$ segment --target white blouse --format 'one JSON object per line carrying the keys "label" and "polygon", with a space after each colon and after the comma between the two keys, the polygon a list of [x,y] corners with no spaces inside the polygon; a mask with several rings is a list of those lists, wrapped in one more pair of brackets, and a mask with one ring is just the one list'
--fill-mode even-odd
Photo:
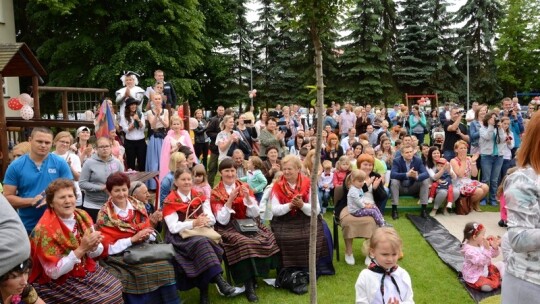
{"label": "white blouse", "polygon": [[[174,234],[179,233],[187,229],[193,229],[193,221],[180,221],[177,213],[175,212],[171,214],[164,217],[165,222],[170,232]],[[216,220],[211,210],[209,198],[203,202],[202,208],[204,214],[206,214],[209,219],[209,226],[213,226],[215,224]],[[177,191],[177,193],[183,201],[191,201],[191,192],[187,195],[182,194],[181,192]]]}

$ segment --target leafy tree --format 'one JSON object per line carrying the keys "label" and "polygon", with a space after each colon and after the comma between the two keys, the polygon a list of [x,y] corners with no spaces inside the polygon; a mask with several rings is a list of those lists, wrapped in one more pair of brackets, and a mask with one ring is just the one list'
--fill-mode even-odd
{"label": "leafy tree", "polygon": [[279,2],[276,4],[278,21],[276,26],[277,32],[274,40],[275,50],[275,55],[271,60],[269,72],[271,79],[269,97],[276,103],[285,104],[289,104],[299,100],[307,100],[305,86],[313,83],[310,78],[313,76],[312,59],[308,55],[310,47],[309,33],[307,29],[300,29],[296,27],[296,21],[286,6]]}
{"label": "leafy tree", "polygon": [[[496,0],[490,1],[482,1],[468,0],[456,13],[454,23],[461,24],[465,24],[457,30],[460,38],[458,45],[462,46],[457,53],[458,66],[461,71],[466,70],[466,51],[465,47],[471,47],[470,52],[470,80],[471,100],[477,100],[483,102],[494,102],[502,97],[501,90],[497,80],[497,72],[495,62],[494,40],[499,21],[503,14],[502,7],[500,3]],[[460,92],[466,92],[465,85],[467,85],[463,80]]]}
{"label": "leafy tree", "polygon": [[[323,47],[321,37],[324,37],[324,33],[334,27],[341,6],[346,0],[304,0],[288,1],[282,0],[281,2],[287,7],[294,19],[298,21],[298,27],[303,27],[308,28],[315,52],[314,58],[317,90],[317,112],[322,114],[324,101],[323,58]],[[309,262],[310,284],[310,302],[314,304],[317,303],[316,262],[317,217],[316,211],[317,197],[317,191],[315,187],[311,187],[311,205],[310,239]],[[315,149],[315,155],[319,155],[321,150],[322,138],[322,119],[318,119],[317,124],[317,141]],[[317,170],[313,170],[311,177],[311,184],[315,186],[317,178]],[[320,164],[320,159],[316,157],[314,163],[314,168],[318,168]]]}
{"label": "leafy tree", "polygon": [[504,9],[506,13],[501,21],[498,30],[498,36],[496,56],[497,76],[505,96],[509,96],[513,95],[515,91],[529,91],[535,89],[540,89],[540,82],[538,79],[538,63],[540,60],[540,55],[538,51],[540,48],[540,27],[535,19],[530,17],[540,15],[540,4],[534,1],[514,0],[509,0],[504,3]]}
{"label": "leafy tree", "polygon": [[38,57],[49,73],[47,84],[53,86],[107,87],[113,92],[121,86],[119,79],[122,71],[130,70],[146,74],[150,79],[154,69],[164,69],[168,81],[172,82],[179,96],[192,96],[199,88],[197,80],[190,78],[190,73],[202,64],[204,16],[198,9],[197,0],[173,1],[158,0],[136,1],[128,3],[102,0],[90,1],[67,0],[63,1],[49,0],[29,0],[24,7],[18,5],[17,9],[25,9],[27,16],[27,24],[19,25],[18,40],[27,42],[36,52]]}
{"label": "leafy tree", "polygon": [[385,48],[385,37],[390,37],[386,34],[392,30],[384,27],[385,23],[383,17],[385,13],[385,7],[381,0],[367,0],[365,1],[357,0],[354,7],[349,13],[343,25],[344,28],[352,31],[342,39],[345,41],[351,41],[343,46],[343,54],[340,58],[340,65],[341,73],[339,90],[342,97],[354,101],[368,103],[373,101],[382,99],[384,95],[384,91],[392,86],[384,81],[384,77],[389,75],[388,56],[388,48]]}
{"label": "leafy tree", "polygon": [[228,76],[232,58],[221,51],[230,45],[230,38],[236,27],[234,9],[237,5],[236,0],[208,0],[199,2],[199,9],[205,17],[205,26],[203,40],[204,51],[203,64],[191,73],[191,77],[199,83],[200,89],[194,102],[191,103],[192,107],[203,107],[207,109],[215,109],[216,100],[219,100],[219,93],[223,90]]}
{"label": "leafy tree", "polygon": [[428,93],[429,79],[434,72],[437,64],[436,60],[432,54],[437,51],[433,45],[428,45],[426,34],[428,26],[429,14],[423,0],[405,0],[400,2],[403,9],[400,13],[401,23],[401,27],[398,31],[397,42],[394,54],[395,66],[393,75],[403,93],[415,94]]}

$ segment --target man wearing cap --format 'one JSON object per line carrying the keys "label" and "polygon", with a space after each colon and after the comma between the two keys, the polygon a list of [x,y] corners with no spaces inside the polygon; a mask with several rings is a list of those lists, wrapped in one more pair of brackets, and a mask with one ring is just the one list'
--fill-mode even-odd
{"label": "man wearing cap", "polygon": [[93,146],[89,143],[89,139],[91,134],[91,130],[85,126],[80,126],[76,132],[76,136],[77,142],[71,146],[72,150],[76,152],[79,157],[81,164],[82,165],[86,159],[90,157],[94,152]]}
{"label": "man wearing cap", "polygon": [[50,183],[56,179],[61,178],[73,179],[72,173],[66,161],[62,158],[49,152],[53,141],[53,134],[51,130],[43,127],[36,127],[33,130],[29,139],[31,145],[30,149],[30,153],[21,156],[11,163],[7,169],[4,180],[4,194],[6,198],[13,207],[19,209],[18,212],[27,232],[31,232],[43,214],[46,208],[45,196],[44,191]]}

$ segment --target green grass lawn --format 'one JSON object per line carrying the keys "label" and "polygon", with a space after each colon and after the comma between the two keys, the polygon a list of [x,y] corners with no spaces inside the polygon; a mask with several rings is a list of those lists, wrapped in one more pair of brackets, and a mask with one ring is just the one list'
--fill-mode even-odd
{"label": "green grass lawn", "polygon": [[[439,259],[436,253],[420,234],[411,222],[405,217],[406,213],[417,213],[417,211],[402,211],[398,220],[391,220],[387,209],[386,217],[399,233],[403,240],[404,246],[404,258],[398,264],[408,271],[412,279],[415,303],[421,303],[470,304],[475,303],[459,282],[456,273]],[[359,239],[353,242],[356,265],[352,266],[347,265],[344,260],[344,242],[340,238],[340,259],[339,263],[334,256],[334,266],[337,274],[333,276],[321,276],[318,281],[318,303],[353,303],[355,299],[354,285],[361,270],[365,268],[364,257],[361,252],[363,240]],[[259,279],[259,287],[257,291],[259,298],[259,303],[309,303],[309,294],[299,296],[287,291],[273,288]],[[241,295],[234,298],[225,298],[218,295],[213,285],[210,291],[210,300],[215,303],[247,303],[245,296]],[[180,293],[184,303],[198,303],[199,295],[197,288],[189,291]],[[417,199],[405,199],[399,202],[404,207],[412,207],[417,206]],[[324,217],[332,232],[332,214],[328,211]],[[499,208],[488,206],[484,206],[485,211],[495,211]],[[271,274],[275,277],[275,271]]]}

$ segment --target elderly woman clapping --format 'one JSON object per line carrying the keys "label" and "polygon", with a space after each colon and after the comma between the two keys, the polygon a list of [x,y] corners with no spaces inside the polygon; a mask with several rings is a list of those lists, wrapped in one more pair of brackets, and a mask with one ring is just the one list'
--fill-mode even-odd
{"label": "elderly woman clapping", "polygon": [[99,232],[94,231],[92,219],[86,212],[75,207],[76,200],[75,187],[72,181],[64,179],[59,179],[52,182],[46,190],[46,199],[48,207],[31,234],[32,256],[34,263],[29,279],[39,295],[46,303],[123,303],[122,294],[122,287],[121,282],[94,261],[104,250],[103,242],[103,235]]}
{"label": "elderly woman clapping", "polygon": [[[302,164],[299,158],[293,155],[289,155],[282,159],[282,167],[283,175],[280,180],[274,183],[270,201],[272,206],[273,219],[270,223],[278,245],[281,251],[281,268],[299,268],[304,269],[308,267],[309,238],[309,232],[311,212],[311,199],[310,190],[311,186],[309,178],[301,173]],[[317,274],[333,274],[334,271],[331,258],[332,244],[330,240],[329,231],[320,215],[317,216]],[[315,204],[317,209],[316,214],[320,214],[320,210],[319,204]]]}
{"label": "elderly woman clapping", "polygon": [[155,240],[153,224],[157,223],[147,213],[144,203],[128,195],[130,184],[129,178],[125,173],[118,172],[110,175],[106,182],[106,189],[110,196],[99,212],[96,224],[96,229],[102,232],[104,237],[103,241],[105,249],[103,250],[101,264],[114,275],[122,281],[124,297],[127,303],[149,303],[152,299],[160,303],[176,303],[180,301],[176,291],[175,272],[172,264],[166,260],[134,264],[128,264],[124,261],[123,253],[135,244]]}

